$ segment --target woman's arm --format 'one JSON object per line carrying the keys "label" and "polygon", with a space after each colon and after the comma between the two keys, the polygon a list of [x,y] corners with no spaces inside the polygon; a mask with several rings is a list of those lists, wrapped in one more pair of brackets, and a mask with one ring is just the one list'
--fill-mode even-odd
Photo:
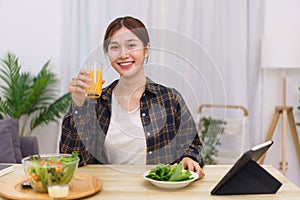
{"label": "woman's arm", "polygon": [[59,149],[60,153],[66,153],[70,154],[74,151],[77,151],[78,155],[80,159],[79,166],[84,165],[89,159],[88,153],[87,153],[83,144],[77,132],[74,121],[72,115],[72,106],[71,106],[67,114],[64,116],[62,124],[62,131],[59,145]]}
{"label": "woman's arm", "polygon": [[184,148],[186,148],[185,149],[181,155],[180,160],[185,157],[188,157],[197,162],[201,167],[204,166],[203,158],[201,154],[202,147],[202,143],[199,137],[195,122],[184,100],[180,94],[180,93],[175,90],[176,102],[176,120],[177,132],[176,136],[177,144]]}

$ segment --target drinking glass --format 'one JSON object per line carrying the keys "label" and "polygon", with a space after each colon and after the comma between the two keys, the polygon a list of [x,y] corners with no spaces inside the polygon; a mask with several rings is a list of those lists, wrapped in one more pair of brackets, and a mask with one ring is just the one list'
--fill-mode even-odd
{"label": "drinking glass", "polygon": [[90,73],[85,75],[92,80],[91,81],[86,83],[90,85],[90,87],[88,88],[86,88],[86,97],[89,98],[99,98],[102,92],[102,76],[103,64],[100,62],[93,62],[88,64],[87,63],[86,70]]}

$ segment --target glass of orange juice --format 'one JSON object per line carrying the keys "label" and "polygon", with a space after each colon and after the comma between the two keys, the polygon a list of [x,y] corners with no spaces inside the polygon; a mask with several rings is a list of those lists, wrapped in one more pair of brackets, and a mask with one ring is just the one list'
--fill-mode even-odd
{"label": "glass of orange juice", "polygon": [[86,88],[86,97],[89,98],[99,98],[102,92],[102,76],[103,64],[100,62],[94,62],[87,64],[87,68],[86,70],[90,73],[85,75],[92,80],[90,81],[92,82],[86,82],[91,86],[88,88]]}

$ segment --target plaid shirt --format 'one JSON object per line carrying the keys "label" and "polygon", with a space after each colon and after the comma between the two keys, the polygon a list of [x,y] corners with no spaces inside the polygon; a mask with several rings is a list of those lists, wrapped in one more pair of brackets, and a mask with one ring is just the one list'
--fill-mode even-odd
{"label": "plaid shirt", "polygon": [[[170,163],[170,164],[178,162],[184,157],[189,157],[198,162],[202,167],[204,163],[201,154],[202,144],[199,138],[195,123],[181,95],[174,89],[165,87],[155,83],[147,78],[145,91],[140,100],[140,114],[143,127],[145,133],[147,148],[147,164]],[[113,90],[119,80],[117,80],[107,87],[104,88],[100,98],[96,99],[87,99],[82,107],[77,107],[72,104],[68,112],[63,119],[60,146],[60,153],[71,153],[76,150],[80,158],[80,166],[89,163],[99,163],[108,164],[104,146],[105,137],[110,123],[111,111],[111,98]]]}

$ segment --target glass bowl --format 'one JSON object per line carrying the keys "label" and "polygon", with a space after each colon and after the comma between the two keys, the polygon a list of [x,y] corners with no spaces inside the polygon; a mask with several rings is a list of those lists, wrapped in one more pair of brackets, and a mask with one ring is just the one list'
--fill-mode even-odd
{"label": "glass bowl", "polygon": [[76,169],[78,168],[79,158],[76,153],[72,154],[42,154],[25,157],[21,161],[24,167],[25,173],[27,177],[30,182],[31,186],[35,191],[42,192],[48,192],[48,186],[57,185],[68,184],[71,180]]}

